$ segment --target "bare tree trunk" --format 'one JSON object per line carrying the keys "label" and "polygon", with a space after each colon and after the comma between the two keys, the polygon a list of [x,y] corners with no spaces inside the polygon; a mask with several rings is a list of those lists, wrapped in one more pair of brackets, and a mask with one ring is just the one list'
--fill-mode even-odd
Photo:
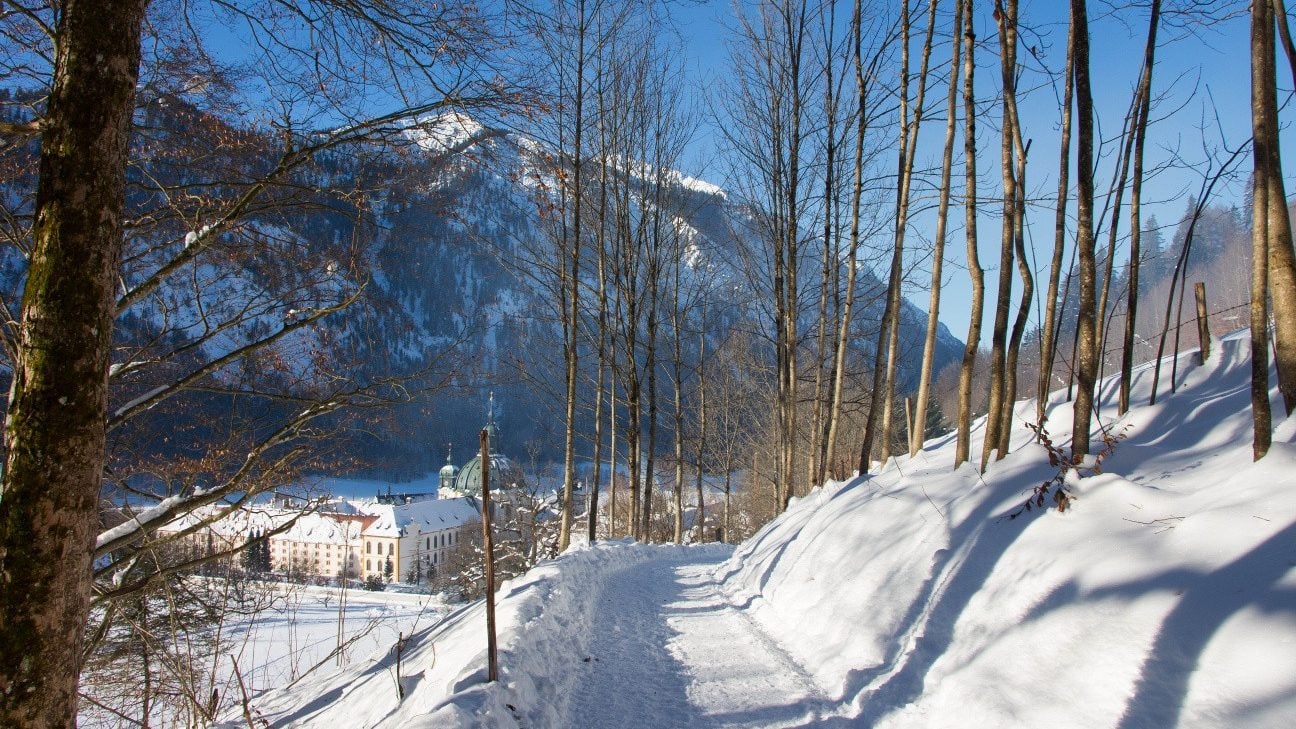
{"label": "bare tree trunk", "polygon": [[5,432],[6,458],[0,500],[0,651],[0,724],[19,727],[68,727],[76,724],[77,685],[92,588],[91,561],[96,539],[100,485],[105,453],[109,361],[116,301],[115,286],[123,243],[122,222],[128,147],[141,53],[141,26],[148,0],[67,0],[57,20],[53,84],[45,111],[33,234]]}
{"label": "bare tree trunk", "polygon": [[[922,48],[917,90],[905,157],[905,169],[902,182],[904,191],[903,216],[907,222],[913,169],[920,129],[925,109],[925,94],[935,29],[937,2],[932,0],[929,3],[927,28]],[[889,338],[883,403],[881,456],[883,463],[890,458],[893,441],[893,411],[895,400],[895,382],[899,356],[898,339],[900,324],[900,308],[902,292],[897,290]],[[903,248],[904,231],[901,229],[897,249]]]}
{"label": "bare tree trunk", "polygon": [[[934,3],[930,4],[929,22],[922,53],[912,121],[909,117],[909,63],[910,9],[906,0],[901,6],[901,63],[899,124],[900,134],[897,162],[897,180],[896,217],[891,265],[888,279],[887,298],[876,347],[871,398],[859,460],[859,472],[863,474],[868,472],[875,441],[881,434],[883,460],[889,455],[891,432],[891,410],[897,341],[901,300],[903,256],[914,158],[922,114],[932,36],[934,32]],[[879,411],[881,415],[881,427],[877,428]]]}
{"label": "bare tree trunk", "polygon": [[1134,352],[1135,327],[1138,303],[1142,224],[1140,211],[1143,170],[1144,147],[1150,109],[1152,72],[1154,68],[1157,32],[1160,18],[1161,0],[1152,0],[1147,43],[1145,48],[1144,67],[1137,95],[1141,102],[1134,128],[1135,142],[1131,196],[1131,229],[1126,316],[1122,352],[1118,413],[1122,415],[1128,411]]}
{"label": "bare tree trunk", "polygon": [[1009,0],[1006,12],[1001,0],[995,0],[995,12],[1000,44],[1002,93],[1001,174],[1003,182],[1002,228],[998,275],[998,287],[991,343],[991,362],[988,412],[981,461],[983,471],[989,461],[992,453],[998,451],[998,459],[1006,455],[1000,448],[1002,431],[1007,427],[1002,415],[1006,398],[1008,321],[1011,302],[1012,275],[1017,229],[1017,180],[1013,164],[1014,157],[1013,110],[1015,102],[1016,59],[1016,0]]}
{"label": "bare tree trunk", "polygon": [[649,296],[647,306],[645,370],[647,378],[648,420],[647,452],[645,461],[646,479],[643,490],[642,523],[640,528],[641,538],[649,542],[653,541],[652,526],[652,505],[656,482],[655,475],[655,463],[659,405],[657,389],[656,363],[658,312],[660,303],[659,288],[661,257],[659,236],[660,228],[656,226],[652,234],[658,249],[650,253],[649,270]]}
{"label": "bare tree trunk", "polygon": [[1002,22],[1005,52],[1012,65],[1007,69],[1011,83],[1005,95],[1005,114],[1016,166],[1012,187],[1013,191],[1012,223],[1015,257],[1022,287],[1018,308],[1007,344],[1002,397],[998,416],[1000,423],[996,448],[1000,458],[1008,454],[1013,415],[1017,392],[1017,363],[1034,293],[1034,280],[1026,255],[1024,236],[1025,190],[1025,175],[1029,144],[1023,144],[1020,121],[1016,101],[1016,60],[1018,9],[1016,0],[1011,0]]}
{"label": "bare tree trunk", "polygon": [[[576,74],[573,98],[572,205],[572,234],[567,250],[570,260],[570,272],[565,274],[567,285],[567,307],[563,314],[565,379],[565,441],[564,446],[562,504],[558,548],[561,552],[569,546],[573,515],[573,496],[575,473],[576,405],[578,384],[580,273],[580,262],[582,242],[582,206],[584,191],[582,183],[585,80],[586,60],[585,55],[586,35],[588,30],[585,0],[577,0],[577,27]],[[560,262],[566,268],[567,262]]]}
{"label": "bare tree trunk", "polygon": [[1016,315],[1008,343],[1005,379],[1005,392],[1000,415],[1002,424],[999,435],[1000,439],[997,449],[1001,456],[1009,452],[1011,429],[1017,393],[1018,359],[1034,295],[1034,280],[1027,258],[1024,235],[1025,191],[1026,179],[1025,172],[1029,143],[1024,148],[1020,146],[1020,128],[1014,118],[1014,131],[1018,144],[1017,196],[1015,244],[1018,272],[1022,282],[1022,290]]}
{"label": "bare tree trunk", "polygon": [[[1281,172],[1277,131],[1276,77],[1274,51],[1274,21],[1271,4],[1264,0],[1256,0],[1251,7],[1251,78],[1253,140],[1253,162],[1252,287],[1250,311],[1252,358],[1251,396],[1253,415],[1253,456],[1256,461],[1268,454],[1272,440],[1272,423],[1269,399],[1268,297],[1270,286],[1271,247],[1275,230],[1281,223],[1272,215],[1275,207],[1285,209],[1285,200],[1281,197],[1276,201],[1271,199],[1275,189],[1281,189]],[[1277,188],[1270,183],[1274,175],[1280,180]]]}
{"label": "bare tree trunk", "polygon": [[839,197],[837,119],[838,103],[834,58],[836,52],[835,31],[836,3],[830,3],[828,7],[824,48],[826,54],[824,107],[825,113],[825,166],[823,196],[824,222],[821,257],[822,263],[816,341],[815,375],[812,402],[808,467],[808,486],[812,488],[823,483],[825,467],[823,458],[826,447],[827,429],[824,425],[825,412],[824,391],[832,374],[825,372],[828,361],[835,361],[835,353],[826,355],[828,341],[830,287],[835,290],[837,285],[836,272],[839,268],[837,260],[838,228],[837,222]]}
{"label": "bare tree trunk", "polygon": [[682,544],[684,535],[683,512],[684,450],[683,434],[684,414],[683,391],[683,358],[682,331],[685,315],[681,310],[680,270],[682,265],[683,251],[677,249],[672,255],[672,347],[674,454],[675,463],[674,474],[674,512],[672,540],[677,544]]}
{"label": "bare tree trunk", "polygon": [[937,218],[934,242],[931,284],[928,309],[928,318],[917,394],[909,445],[909,454],[912,458],[921,448],[925,438],[927,413],[941,298],[942,274],[949,205],[952,183],[952,162],[957,123],[958,76],[961,60],[963,3],[956,3],[953,22],[951,60],[946,110],[947,114]]}
{"label": "bare tree trunk", "polygon": [[695,520],[696,528],[695,541],[699,543],[705,541],[704,529],[705,519],[705,511],[703,487],[703,465],[706,451],[708,427],[707,414],[706,379],[706,329],[705,300],[702,301],[703,311],[700,321],[699,331],[698,378],[699,407],[698,414],[698,440],[695,454],[696,464],[696,481],[697,511]]}
{"label": "bare tree trunk", "polygon": [[[862,40],[862,19],[861,0],[855,0],[852,19],[853,64],[856,86],[856,107],[854,150],[854,172],[851,196],[851,217],[847,263],[847,279],[834,350],[833,373],[824,457],[825,466],[830,467],[835,457],[842,409],[845,362],[853,314],[860,242],[860,210],[863,186],[864,142],[869,121],[867,101],[869,88],[868,81],[872,76],[872,68],[867,74],[863,63]],[[846,474],[836,474],[842,478]]]}
{"label": "bare tree trunk", "polygon": [[1052,386],[1052,376],[1057,347],[1058,332],[1057,321],[1058,291],[1065,246],[1066,209],[1069,190],[1069,179],[1072,115],[1074,24],[1072,18],[1069,22],[1066,55],[1061,134],[1058,169],[1059,173],[1053,250],[1046,298],[1044,322],[1041,331],[1040,369],[1037,388],[1036,424],[1044,423],[1047,402]]}
{"label": "bare tree trunk", "polygon": [[780,513],[785,510],[795,490],[798,408],[798,337],[800,310],[799,287],[799,261],[801,253],[801,197],[800,182],[803,133],[802,126],[805,100],[802,80],[803,46],[806,34],[806,15],[809,7],[804,0],[798,0],[784,9],[787,72],[790,128],[787,138],[787,157],[786,183],[782,192],[786,197],[787,216],[779,245],[783,247],[785,257],[782,310],[783,368],[780,373],[782,385],[780,401],[784,416],[780,431],[780,466],[778,475],[781,491],[778,507]]}
{"label": "bare tree trunk", "polygon": [[[1269,112],[1262,132],[1273,135],[1264,144],[1267,164],[1272,170],[1268,177],[1268,283],[1273,309],[1274,331],[1274,355],[1278,377],[1278,385],[1283,398],[1286,413],[1291,414],[1296,407],[1296,252],[1294,248],[1281,165],[1276,94],[1276,80],[1273,32],[1269,31],[1266,47],[1267,65],[1262,70],[1269,86],[1264,92],[1263,103]],[[1286,12],[1275,18],[1271,7],[1270,18],[1277,21],[1296,79],[1296,55],[1292,49]],[[1283,0],[1273,0],[1273,8],[1283,8]],[[1253,87],[1256,82],[1253,70]]]}
{"label": "bare tree trunk", "polygon": [[603,414],[605,387],[609,368],[608,357],[609,350],[608,345],[609,330],[608,319],[606,225],[607,203],[607,143],[604,126],[601,121],[604,117],[603,98],[602,94],[598,95],[600,123],[599,205],[597,234],[595,243],[598,257],[598,291],[597,374],[594,413],[594,429],[593,470],[590,489],[590,506],[588,516],[588,540],[591,544],[596,541],[602,470],[603,444]]}
{"label": "bare tree trunk", "polygon": [[1089,39],[1086,0],[1071,0],[1070,5],[1075,30],[1073,51],[1076,109],[1078,118],[1077,169],[1077,204],[1078,216],[1077,245],[1080,273],[1079,291],[1080,299],[1077,335],[1079,363],[1076,375],[1077,391],[1073,407],[1073,424],[1072,457],[1078,458],[1088,454],[1090,449],[1090,430],[1099,354],[1096,349],[1097,327],[1095,308],[1095,273],[1093,219],[1093,109],[1089,70]]}
{"label": "bare tree trunk", "polygon": [[610,485],[609,502],[608,533],[610,538],[617,538],[619,534],[617,530],[616,512],[618,475],[617,470],[617,438],[618,434],[617,421],[617,379],[615,366],[611,373],[611,385],[609,391],[609,478]]}
{"label": "bare tree trunk", "polygon": [[979,262],[976,227],[976,143],[975,122],[976,116],[974,76],[975,62],[974,58],[975,38],[971,14],[972,0],[959,0],[963,6],[963,29],[965,53],[963,67],[965,194],[965,227],[968,270],[972,288],[968,332],[959,375],[959,408],[955,462],[955,468],[968,461],[970,452],[970,425],[972,417],[971,390],[977,351],[979,346],[984,295],[984,272]]}

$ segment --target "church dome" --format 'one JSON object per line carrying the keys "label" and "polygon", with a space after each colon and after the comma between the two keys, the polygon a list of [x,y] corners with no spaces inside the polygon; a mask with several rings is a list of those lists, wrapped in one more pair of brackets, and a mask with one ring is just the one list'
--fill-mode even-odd
{"label": "church dome", "polygon": [[[525,480],[521,471],[510,459],[500,454],[491,454],[489,481],[491,491],[506,489],[522,489],[525,485]],[[475,456],[459,470],[454,479],[454,489],[462,495],[481,495],[481,458],[480,454]]]}
{"label": "church dome", "polygon": [[440,488],[452,488],[458,469],[452,464],[452,456],[448,447],[446,463],[439,471],[439,484]]}
{"label": "church dome", "polygon": [[[490,455],[490,488],[492,492],[500,490],[522,490],[525,486],[525,481],[522,471],[509,458],[493,451]],[[480,496],[482,487],[482,478],[481,457],[479,453],[453,475],[453,490],[463,496]],[[485,428],[489,436],[489,442],[494,446],[498,441],[498,431],[495,421],[495,412],[493,391],[490,395]],[[443,479],[446,471],[442,468]]]}

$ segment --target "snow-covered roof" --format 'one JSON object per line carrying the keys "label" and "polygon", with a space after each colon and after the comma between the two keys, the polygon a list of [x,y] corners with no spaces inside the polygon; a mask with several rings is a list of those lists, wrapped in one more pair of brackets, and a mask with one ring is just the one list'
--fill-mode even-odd
{"label": "snow-covered roof", "polygon": [[472,499],[464,498],[453,498],[419,501],[406,504],[391,505],[368,502],[357,503],[356,507],[362,513],[377,517],[376,521],[363,531],[366,536],[395,537],[414,532],[431,532],[460,526],[477,518],[480,512]]}
{"label": "snow-covered roof", "polygon": [[173,533],[207,525],[216,536],[233,538],[238,537],[245,538],[254,533],[264,533],[282,526],[299,512],[278,507],[264,506],[253,506],[237,509],[218,519],[227,507],[216,505],[208,505],[183,514],[164,526],[161,531]]}
{"label": "snow-covered roof", "polygon": [[398,537],[404,534],[433,532],[456,527],[478,518],[480,512],[474,500],[467,498],[445,498],[396,505],[382,504],[372,501],[348,501],[339,499],[322,505],[318,511],[303,513],[296,509],[265,505],[247,506],[233,511],[222,518],[216,519],[224,509],[215,505],[200,508],[179,517],[163,527],[163,531],[175,533],[193,528],[209,527],[214,535],[230,539],[245,539],[283,527],[295,518],[294,523],[274,538],[283,540],[313,543],[344,544],[357,541],[363,536]]}
{"label": "snow-covered roof", "polygon": [[[302,513],[298,510],[267,506],[253,506],[237,509],[223,518],[210,523],[212,534],[227,538],[248,538],[254,534],[263,534],[297,519],[289,528],[275,536],[279,539],[302,542],[341,544],[360,539],[363,520],[349,517],[357,511],[348,504],[334,511],[338,504],[328,504],[329,511]],[[221,513],[220,507],[209,506],[181,516],[164,527],[164,531],[175,532],[185,530],[215,517]]]}
{"label": "snow-covered roof", "polygon": [[283,538],[292,541],[337,544],[345,544],[359,539],[362,531],[362,522],[355,519],[339,519],[330,514],[310,513],[303,516],[283,534]]}

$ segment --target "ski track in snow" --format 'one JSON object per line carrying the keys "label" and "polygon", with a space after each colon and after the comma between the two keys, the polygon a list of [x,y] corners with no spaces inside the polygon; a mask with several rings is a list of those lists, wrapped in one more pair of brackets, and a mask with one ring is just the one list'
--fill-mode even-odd
{"label": "ski track in snow", "polygon": [[808,707],[823,704],[823,694],[801,667],[742,611],[729,604],[718,590],[712,574],[725,555],[707,554],[672,554],[626,567],[608,575],[595,599],[591,630],[593,637],[564,725],[579,729],[680,727],[770,727],[802,725],[813,718]]}

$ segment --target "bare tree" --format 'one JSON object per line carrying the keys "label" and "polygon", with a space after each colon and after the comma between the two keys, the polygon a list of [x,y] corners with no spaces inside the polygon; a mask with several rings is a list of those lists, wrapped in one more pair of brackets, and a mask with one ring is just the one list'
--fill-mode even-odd
{"label": "bare tree", "polygon": [[[864,54],[864,17],[862,0],[855,0],[851,23],[852,66],[855,80],[855,98],[853,146],[853,175],[850,197],[850,221],[846,259],[846,281],[833,349],[834,357],[830,372],[829,407],[826,420],[822,461],[826,470],[834,463],[840,438],[848,346],[852,329],[862,234],[861,229],[864,199],[864,174],[869,162],[866,145],[866,136],[878,113],[876,87],[877,72],[891,42],[891,34],[887,33],[872,48],[873,53],[867,63]],[[836,473],[839,478],[846,474]]]}
{"label": "bare tree", "polygon": [[1071,16],[1074,29],[1072,50],[1076,108],[1078,119],[1077,162],[1077,251],[1079,262],[1079,314],[1077,330],[1079,364],[1076,372],[1077,392],[1073,406],[1073,434],[1072,447],[1073,459],[1089,454],[1093,403],[1098,365],[1095,274],[1093,212],[1094,197],[1093,184],[1093,107],[1089,69],[1089,33],[1086,0],[1070,0]]}
{"label": "bare tree", "polygon": [[952,167],[957,124],[958,78],[962,53],[963,5],[956,2],[951,32],[952,40],[951,58],[946,105],[946,127],[942,158],[937,217],[932,256],[931,288],[928,306],[928,316],[912,430],[909,445],[909,453],[912,458],[921,449],[924,438],[929,400],[941,297],[942,273],[944,260],[949,206],[952,184]]}
{"label": "bare tree", "polygon": [[969,327],[959,377],[959,406],[955,460],[955,467],[968,461],[970,450],[970,426],[972,415],[972,384],[981,331],[982,310],[984,297],[984,272],[978,260],[976,216],[977,218],[975,106],[974,61],[975,36],[971,14],[971,0],[961,0],[964,7],[963,19],[964,23],[963,32],[965,51],[963,67],[964,136],[965,193],[964,197],[967,264],[972,286],[972,298],[969,317]]}
{"label": "bare tree", "polygon": [[[994,16],[997,22],[1000,42],[1003,119],[1001,139],[1001,170],[1004,190],[998,294],[992,341],[989,406],[981,468],[986,466],[993,451],[999,459],[1006,455],[1015,393],[1016,355],[1024,329],[1032,288],[1030,269],[1024,260],[1022,239],[1024,219],[1024,174],[1027,151],[1022,142],[1016,102],[1018,25],[1018,8],[1016,0],[1010,0],[1005,7],[1001,0],[996,0]],[[1023,296],[1010,341],[1007,328],[1012,286],[1012,266],[1016,259],[1023,282]]]}
{"label": "bare tree", "polygon": [[[1284,0],[1272,0],[1272,5],[1266,12],[1255,7],[1264,3],[1257,0],[1252,6],[1252,109],[1256,179],[1253,184],[1257,189],[1261,183],[1260,166],[1267,168],[1262,181],[1267,185],[1265,202],[1268,206],[1264,228],[1267,235],[1268,287],[1272,299],[1274,330],[1274,357],[1278,375],[1278,384],[1288,415],[1296,409],[1296,258],[1281,166],[1281,156],[1278,138],[1278,115],[1273,31],[1268,27],[1276,23],[1296,79],[1296,48],[1292,44]],[[1259,38],[1256,25],[1266,23],[1265,38]],[[1252,230],[1260,227],[1257,220]]]}
{"label": "bare tree", "polygon": [[[8,37],[30,37],[35,46],[3,49],[3,64],[23,66],[43,109],[28,128],[41,131],[41,165],[33,209],[6,218],[31,221],[30,229],[6,229],[6,241],[27,260],[22,321],[7,332],[14,379],[9,405],[0,540],[0,602],[7,611],[0,628],[13,659],[0,661],[4,722],[26,726],[73,725],[88,610],[149,589],[194,564],[163,564],[141,571],[143,550],[162,547],[149,533],[199,505],[240,503],[302,464],[320,433],[312,427],[346,406],[377,404],[383,384],[330,377],[327,358],[301,360],[306,373],[285,366],[283,357],[324,319],[356,302],[365,285],[345,258],[319,263],[329,285],[285,263],[239,257],[241,243],[275,241],[250,221],[320,192],[303,173],[341,147],[407,139],[422,115],[453,107],[498,104],[509,95],[471,72],[442,76],[448,57],[467,60],[488,49],[475,13],[398,3],[324,2],[324,12],[265,12],[267,7],[156,3],[146,24],[145,2],[49,4],[0,17]],[[207,473],[205,482],[165,483],[161,492],[113,474],[116,489],[134,488],[128,522],[99,534],[101,486],[107,453],[128,450],[151,418],[202,396],[230,402],[232,432],[207,428],[198,455],[175,459],[164,473]],[[274,63],[225,63],[206,51],[200,29],[215,19],[246,19],[253,47],[274,58]],[[148,125],[132,129],[132,117],[160,118],[163,104],[189,120],[191,135],[172,134],[169,147],[131,144],[132,133],[148,139]],[[234,66],[268,103],[283,102],[274,121],[240,116],[226,72]],[[374,115],[357,90],[376,80],[334,73],[360,59],[375,74],[391,73],[391,111]],[[153,312],[174,312],[175,296],[209,287],[187,334]],[[258,270],[265,278],[258,293],[216,304],[218,289]],[[190,174],[183,184],[154,174],[165,164]],[[306,52],[294,40],[314,32],[329,40]],[[250,391],[253,372],[279,372]],[[201,164],[191,154],[206,142],[215,142]],[[392,43],[357,44],[362,32]],[[239,408],[255,402],[262,412],[250,415]],[[37,31],[10,33],[16,22]],[[152,33],[146,52],[140,37]]]}
{"label": "bare tree", "polygon": [[1054,363],[1056,357],[1058,333],[1057,312],[1060,277],[1065,249],[1066,231],[1066,213],[1069,188],[1072,112],[1072,99],[1074,87],[1073,63],[1074,33],[1074,18],[1070,17],[1068,24],[1068,33],[1065,64],[1063,72],[1063,97],[1061,107],[1062,114],[1059,150],[1058,179],[1055,213],[1054,243],[1045,302],[1045,312],[1040,334],[1040,363],[1037,390],[1036,423],[1043,422],[1049,393],[1051,389]]}
{"label": "bare tree", "polygon": [[914,159],[922,117],[928,69],[935,19],[935,3],[930,4],[928,28],[922,48],[916,91],[911,114],[909,93],[910,9],[907,0],[902,3],[900,24],[901,60],[899,95],[896,211],[892,253],[887,286],[886,302],[875,348],[872,381],[872,394],[857,466],[861,474],[868,472],[879,431],[883,456],[889,455],[891,430],[890,417],[894,388],[894,372],[896,362],[905,237],[907,228]]}
{"label": "bare tree", "polygon": [[806,122],[816,71],[808,61],[806,46],[810,38],[810,6],[805,0],[767,0],[739,17],[741,44],[734,52],[735,75],[730,120],[723,133],[741,161],[739,185],[757,212],[756,223],[765,249],[759,258],[753,256],[753,279],[768,278],[773,305],[771,314],[776,366],[777,439],[778,449],[776,484],[780,509],[784,508],[794,491],[798,410],[798,353],[800,312],[800,264],[806,249],[803,233],[806,225],[809,175],[805,174],[809,126]]}
{"label": "bare tree", "polygon": [[1284,227],[1289,232],[1278,145],[1273,10],[1270,2],[1259,0],[1251,4],[1251,75],[1253,146],[1252,288],[1250,314],[1252,361],[1251,396],[1253,415],[1253,458],[1258,460],[1267,454],[1272,442],[1272,421],[1269,399],[1269,350],[1268,335],[1269,321],[1268,300],[1271,284],[1271,248],[1281,241]]}
{"label": "bare tree", "polygon": [[1131,235],[1127,281],[1128,293],[1122,354],[1118,412],[1123,415],[1129,408],[1130,387],[1132,376],[1134,342],[1138,300],[1142,226],[1141,215],[1141,197],[1144,167],[1144,148],[1146,139],[1151,97],[1151,81],[1154,64],[1161,5],[1160,0],[1151,0],[1149,27],[1144,56],[1143,68],[1136,96],[1140,102],[1133,131],[1135,136],[1134,149],[1133,176],[1131,192]]}

